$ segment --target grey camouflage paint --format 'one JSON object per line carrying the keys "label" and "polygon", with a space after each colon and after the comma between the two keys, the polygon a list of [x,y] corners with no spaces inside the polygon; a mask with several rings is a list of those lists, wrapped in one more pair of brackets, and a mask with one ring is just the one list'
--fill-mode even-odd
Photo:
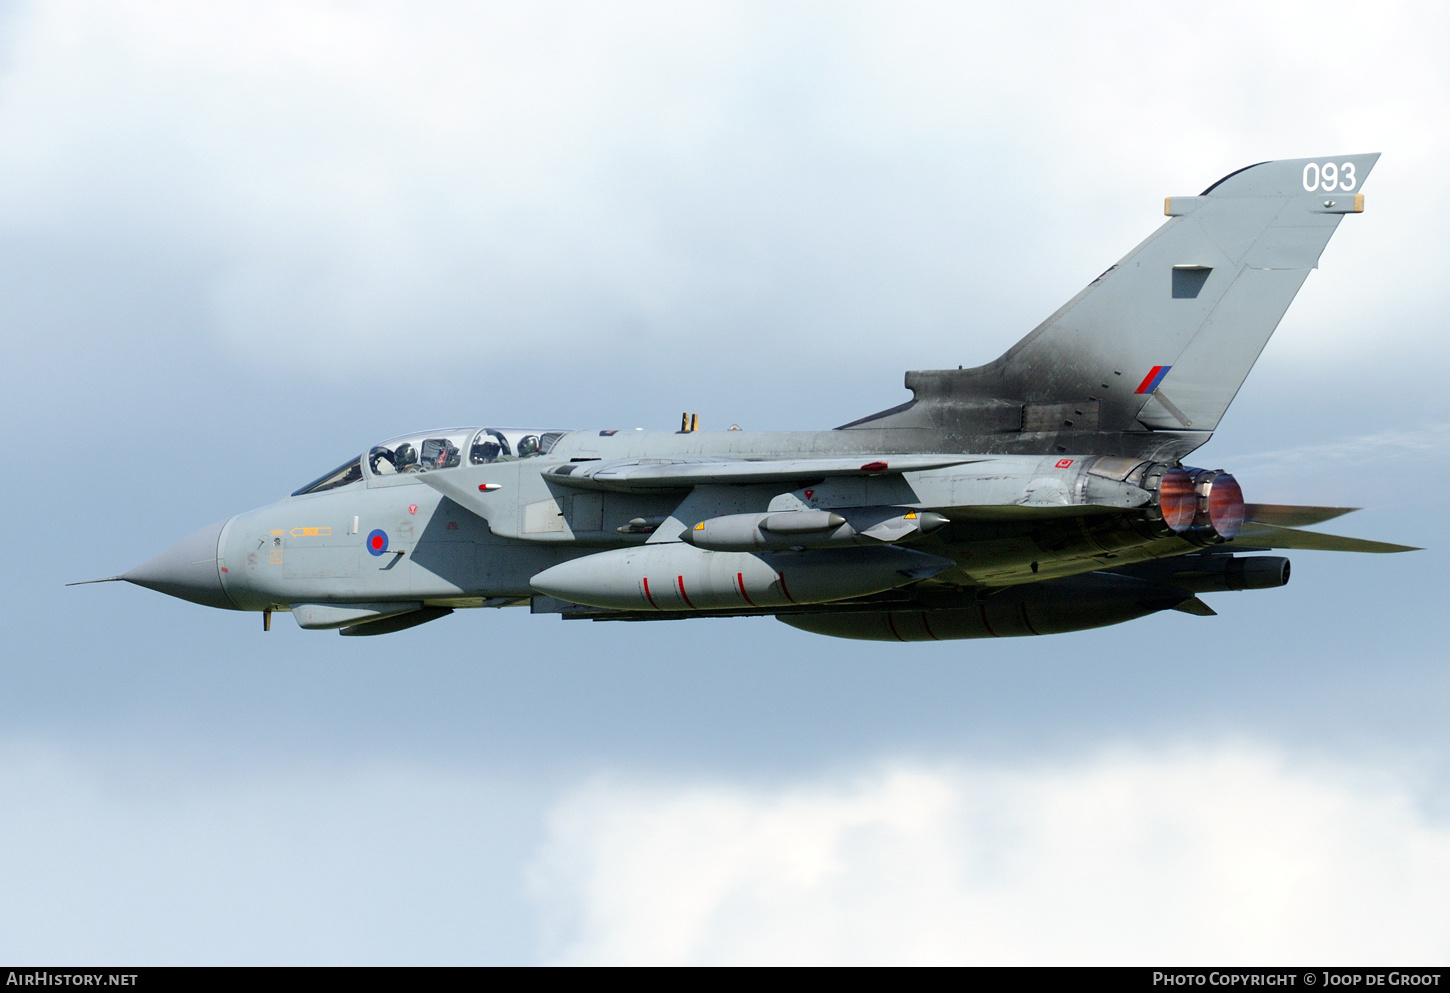
{"label": "grey camouflage paint", "polygon": [[[1288,524],[1334,517],[1334,508],[1251,507],[1238,538],[1168,531],[1156,506],[1155,479],[1207,440],[1345,214],[1363,211],[1362,187],[1379,155],[1363,154],[1261,163],[1227,176],[1196,197],[1170,197],[1160,228],[993,363],[969,369],[907,372],[912,401],[827,432],[568,432],[535,457],[379,476],[363,455],[357,480],[324,492],[302,493],[196,533],[119,579],[212,606],[293,613],[302,626],[359,635],[399,630],[464,607],[523,605],[568,617],[627,620],[771,613],[802,629],[845,637],[910,640],[1054,633],[1116,623],[1166,608],[1212,614],[1196,593],[1280,585],[1288,579],[1287,560],[1235,556],[1237,551],[1300,547],[1399,552],[1404,547],[1300,531]],[[788,542],[749,531],[768,550],[706,550],[681,540],[706,521],[763,521],[802,522]],[[830,543],[850,521],[875,530],[843,549]]]}

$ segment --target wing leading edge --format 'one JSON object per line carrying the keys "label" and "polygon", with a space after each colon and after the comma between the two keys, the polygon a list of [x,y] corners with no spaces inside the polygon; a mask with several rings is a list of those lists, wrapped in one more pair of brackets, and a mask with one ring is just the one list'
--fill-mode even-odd
{"label": "wing leading edge", "polygon": [[767,483],[784,483],[832,477],[863,477],[931,470],[984,461],[980,458],[960,456],[883,455],[845,458],[762,460],[730,460],[708,459],[602,461],[597,463],[574,463],[555,467],[542,473],[547,481],[574,488],[635,492],[655,490],[681,490],[703,485],[749,485]]}

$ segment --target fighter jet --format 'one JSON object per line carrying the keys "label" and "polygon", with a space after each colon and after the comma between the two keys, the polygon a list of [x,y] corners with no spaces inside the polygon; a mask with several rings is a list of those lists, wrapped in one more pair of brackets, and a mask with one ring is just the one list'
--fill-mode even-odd
{"label": "fighter jet", "polygon": [[1343,217],[1364,211],[1363,187],[1378,153],[1264,162],[1230,173],[1197,195],[1166,198],[1163,225],[995,361],[973,368],[906,372],[910,401],[830,430],[810,432],[703,431],[688,413],[677,431],[455,428],[418,432],[373,445],[279,502],[203,528],[121,576],[111,577],[208,606],[261,613],[266,630],[275,611],[289,611],[300,626],[355,636],[398,632],[468,607],[520,606],[570,619],[645,620],[769,614],[801,630],[845,638],[911,641],[1046,635],[1115,624],[1163,610],[1212,615],[1199,594],[1280,587],[1290,579],[1288,559],[1262,553],[1283,548],[1397,553],[1406,547],[1303,530],[1352,509],[1248,503],[1232,473],[1183,463],[1210,436]]}

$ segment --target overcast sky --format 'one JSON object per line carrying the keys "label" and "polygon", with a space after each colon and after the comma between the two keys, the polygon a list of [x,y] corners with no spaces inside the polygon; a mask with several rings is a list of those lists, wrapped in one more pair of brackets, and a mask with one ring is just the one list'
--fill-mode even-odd
{"label": "overcast sky", "polygon": [[[1450,13],[1434,4],[1018,5],[253,3],[0,4],[0,415],[10,454],[0,700],[0,958],[56,963],[901,962],[1445,962],[1450,956],[1450,678],[1444,645],[1450,259]],[[1396,558],[1297,552],[1289,588],[1210,597],[1218,618],[1171,613],[1100,631],[1038,639],[897,646],[816,638],[767,619],[611,625],[475,610],[387,638],[349,639],[188,604],[130,586],[61,587],[130,568],[197,527],[273,500],[381,438],[448,423],[667,428],[688,408],[710,428],[826,428],[904,400],[902,371],[989,361],[1158,226],[1164,195],[1195,194],[1225,173],[1263,159],[1381,151],[1361,216],[1347,217],[1199,463],[1234,470],[1250,499],[1364,506],[1328,530],[1428,547]]]}

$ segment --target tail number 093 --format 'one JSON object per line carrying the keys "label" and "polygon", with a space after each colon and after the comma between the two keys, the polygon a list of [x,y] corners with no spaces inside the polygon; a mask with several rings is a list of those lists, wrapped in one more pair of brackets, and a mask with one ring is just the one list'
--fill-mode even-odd
{"label": "tail number 093", "polygon": [[1305,190],[1311,192],[1319,190],[1327,192],[1336,190],[1347,191],[1353,190],[1357,182],[1354,162],[1347,161],[1340,165],[1331,162],[1321,165],[1311,162],[1304,167],[1302,182]]}

